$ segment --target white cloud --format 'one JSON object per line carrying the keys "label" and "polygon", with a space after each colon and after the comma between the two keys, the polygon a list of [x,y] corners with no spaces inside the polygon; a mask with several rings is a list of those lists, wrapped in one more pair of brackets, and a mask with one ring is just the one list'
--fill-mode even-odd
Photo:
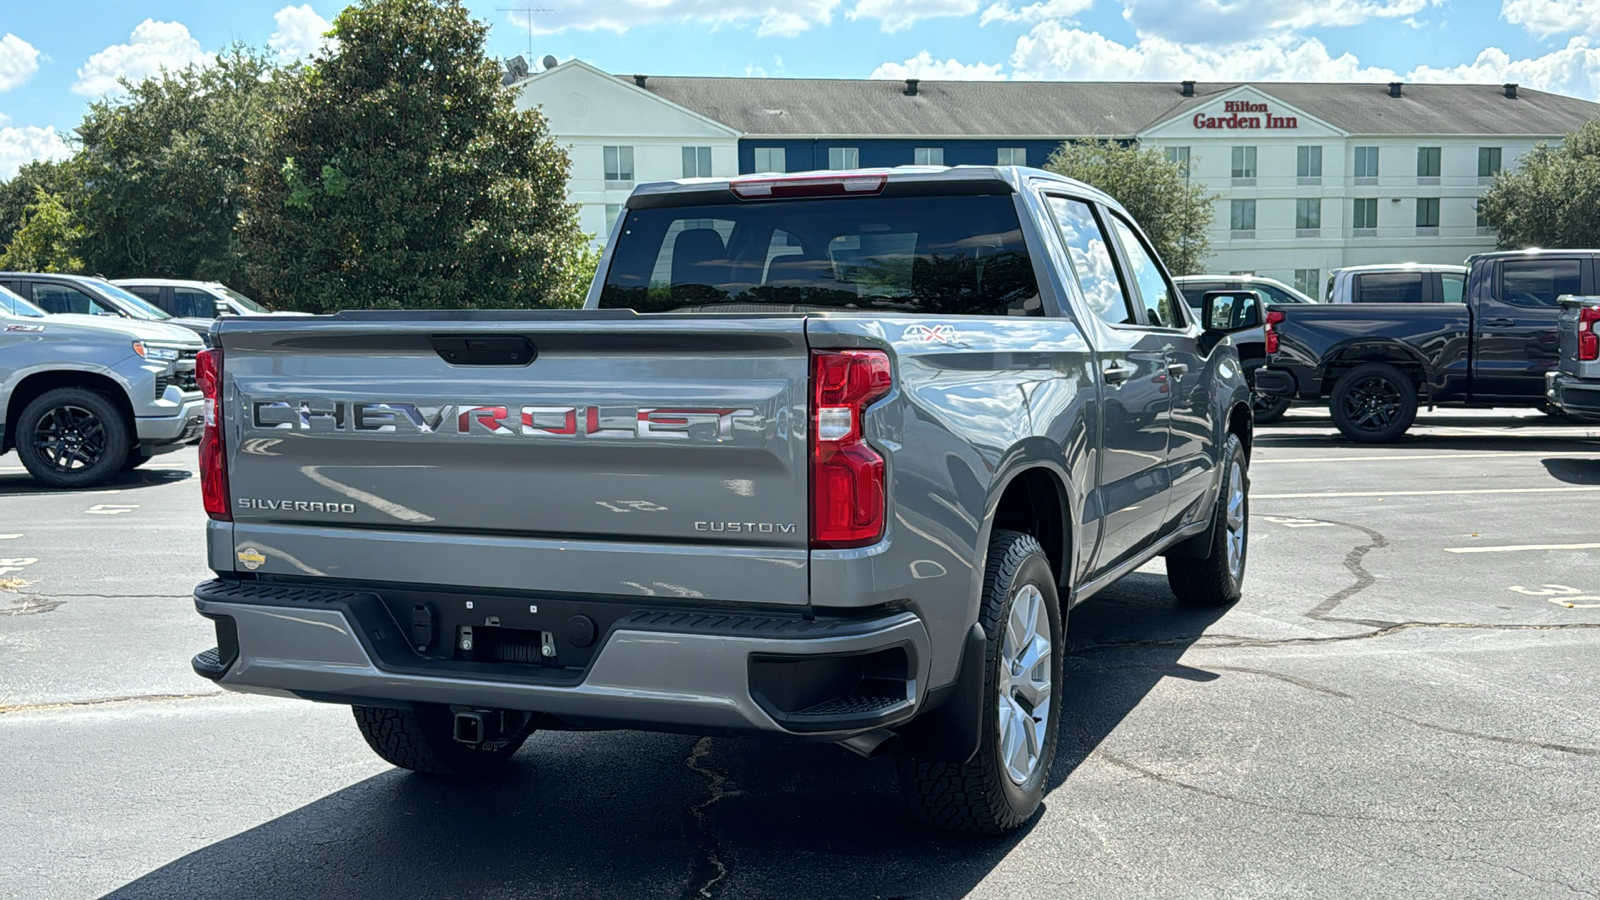
{"label": "white cloud", "polygon": [[331,24],[321,16],[307,3],[297,6],[287,6],[273,14],[277,27],[269,38],[268,44],[276,53],[280,61],[286,63],[307,58],[325,48],[332,41],[324,35],[331,29]]}
{"label": "white cloud", "polygon": [[1443,0],[1123,0],[1125,17],[1142,37],[1163,37],[1193,45],[1235,44],[1306,28],[1355,25],[1372,19],[1402,19],[1439,4]]}
{"label": "white cloud", "polygon": [[14,176],[23,164],[36,159],[60,159],[70,155],[71,149],[58,133],[51,129],[33,126],[0,128],[0,181]]}
{"label": "white cloud", "polygon": [[1592,47],[1589,38],[1573,36],[1565,47],[1540,57],[1513,59],[1501,49],[1493,47],[1483,50],[1473,62],[1447,68],[1420,67],[1405,75],[1408,81],[1446,83],[1485,83],[1492,84],[1515,82],[1534,89],[1559,93],[1590,99],[1600,99],[1600,48]]}
{"label": "white cloud", "polygon": [[978,0],[857,0],[856,5],[848,12],[847,17],[852,20],[863,18],[879,19],[882,32],[892,33],[909,27],[919,20],[932,18],[969,16],[978,11]]}
{"label": "white cloud", "polygon": [[1045,0],[1015,8],[1008,2],[1001,1],[994,3],[985,10],[980,18],[980,25],[987,25],[996,21],[1008,23],[1023,22],[1036,22],[1046,20],[1074,20],[1077,15],[1091,7],[1094,0]]}
{"label": "white cloud", "polygon": [[7,33],[0,40],[0,92],[15,88],[27,82],[38,69],[39,51],[26,41],[13,34]]}
{"label": "white cloud", "polygon": [[1395,77],[1391,70],[1362,66],[1357,58],[1347,53],[1334,58],[1319,40],[1276,37],[1211,48],[1149,36],[1130,47],[1111,40],[1098,33],[1069,28],[1055,22],[1042,22],[1018,40],[1010,62],[1017,78],[1071,80],[1207,80],[1388,81]]}
{"label": "white cloud", "polygon": [[1600,0],[1504,0],[1500,16],[1509,23],[1521,25],[1536,36],[1543,37],[1564,33],[1579,32],[1600,36]]}
{"label": "white cloud", "polygon": [[636,27],[658,23],[690,21],[714,26],[756,24],[758,36],[794,36],[815,26],[829,24],[842,0],[800,0],[782,4],[774,0],[615,0],[609,3],[580,2],[565,0],[550,11],[527,14],[511,12],[511,21],[540,35],[570,30],[608,30],[620,33]]}
{"label": "white cloud", "polygon": [[869,77],[873,79],[901,80],[907,78],[916,78],[928,80],[1003,80],[1007,77],[1001,72],[1002,65],[981,63],[963,64],[954,59],[936,61],[926,49],[902,63],[886,62],[878,66]]}
{"label": "white cloud", "polygon": [[180,70],[194,64],[204,64],[211,60],[211,55],[204,52],[185,26],[177,22],[159,22],[147,19],[134,29],[129,43],[113,45],[91,56],[77,72],[78,80],[71,88],[74,93],[90,97],[121,92],[119,78],[138,81],[157,74],[163,69]]}

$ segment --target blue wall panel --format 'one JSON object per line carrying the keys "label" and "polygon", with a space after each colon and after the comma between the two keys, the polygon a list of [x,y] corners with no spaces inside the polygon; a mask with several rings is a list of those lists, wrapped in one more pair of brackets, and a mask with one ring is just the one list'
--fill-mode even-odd
{"label": "blue wall panel", "polygon": [[744,175],[755,172],[754,157],[756,147],[779,147],[784,148],[786,171],[800,172],[827,168],[830,147],[854,147],[858,149],[860,166],[870,168],[914,164],[914,150],[918,147],[942,147],[945,165],[996,165],[999,147],[1025,147],[1027,165],[1038,167],[1043,165],[1062,141],[1055,140],[980,139],[976,140],[876,139],[831,138],[823,139],[779,139],[745,138],[739,140],[739,172]]}

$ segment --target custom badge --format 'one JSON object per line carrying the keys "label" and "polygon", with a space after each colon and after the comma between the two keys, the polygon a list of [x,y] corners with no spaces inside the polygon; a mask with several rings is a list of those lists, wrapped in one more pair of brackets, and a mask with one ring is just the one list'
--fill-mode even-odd
{"label": "custom badge", "polygon": [[252,547],[246,547],[237,551],[236,557],[240,563],[250,570],[254,570],[258,568],[266,562],[266,557],[259,551]]}

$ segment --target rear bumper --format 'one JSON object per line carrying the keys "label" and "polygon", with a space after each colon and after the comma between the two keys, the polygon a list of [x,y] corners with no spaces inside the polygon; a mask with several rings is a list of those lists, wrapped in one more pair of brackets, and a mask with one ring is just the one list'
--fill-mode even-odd
{"label": "rear bumper", "polygon": [[1255,370],[1253,374],[1253,387],[1257,392],[1273,396],[1292,398],[1297,394],[1297,386],[1293,374],[1285,370],[1263,367]]}
{"label": "rear bumper", "polygon": [[1578,414],[1600,416],[1600,381],[1581,379],[1555,371],[1546,372],[1546,398],[1550,404],[1566,412]]}
{"label": "rear bumper", "polygon": [[[360,705],[418,702],[522,710],[546,714],[565,724],[704,733],[759,732],[830,740],[907,722],[926,698],[930,656],[927,630],[912,612],[895,612],[868,619],[829,620],[629,607],[613,615],[588,656],[568,646],[567,617],[577,606],[541,601],[562,618],[551,631],[555,657],[581,661],[575,666],[476,664],[425,657],[408,646],[409,624],[404,631],[377,593],[252,582],[212,581],[196,588],[196,609],[218,623],[219,648],[196,657],[195,670],[227,689]],[[479,598],[476,611],[511,608],[506,597]],[[442,635],[448,654],[453,633]]]}

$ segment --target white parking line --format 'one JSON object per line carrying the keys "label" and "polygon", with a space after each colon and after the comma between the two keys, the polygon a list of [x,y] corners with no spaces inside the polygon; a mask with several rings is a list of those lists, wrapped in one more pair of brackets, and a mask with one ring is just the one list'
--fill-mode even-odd
{"label": "white parking line", "polygon": [[1452,459],[1508,458],[1529,459],[1535,453],[1542,457],[1590,457],[1600,460],[1600,447],[1590,452],[1565,452],[1541,453],[1537,451],[1513,451],[1418,455],[1396,455],[1353,457],[1311,457],[1252,460],[1252,465],[1275,463],[1311,463],[1389,461]]}
{"label": "white parking line", "polygon": [[1600,492],[1600,485],[1579,487],[1475,489],[1412,491],[1375,491],[1307,493],[1263,494],[1251,494],[1251,500],[1278,499],[1301,499],[1379,497],[1459,495]]}
{"label": "white parking line", "polygon": [[1575,550],[1600,549],[1600,543],[1578,543],[1576,544],[1546,544],[1445,548],[1446,552],[1457,553],[1478,553],[1501,552],[1536,551]]}
{"label": "white parking line", "polygon": [[18,539],[24,536],[20,533],[15,533],[13,534],[0,534],[0,540],[7,540]]}

